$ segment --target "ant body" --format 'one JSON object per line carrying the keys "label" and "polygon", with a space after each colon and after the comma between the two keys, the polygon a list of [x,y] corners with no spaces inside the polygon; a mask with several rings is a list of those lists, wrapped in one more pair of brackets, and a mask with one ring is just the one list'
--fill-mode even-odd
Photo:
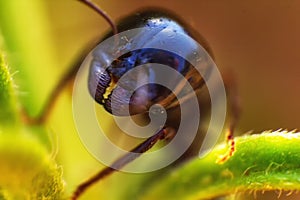
{"label": "ant body", "polygon": [[[206,66],[204,74],[199,74],[191,64],[182,57],[168,51],[151,48],[144,48],[142,46],[137,50],[131,51],[126,54],[116,53],[120,56],[105,68],[101,64],[105,61],[102,57],[106,52],[97,52],[97,48],[93,51],[100,56],[91,61],[88,83],[88,88],[91,96],[111,114],[121,116],[128,115],[124,110],[127,105],[129,110],[129,115],[142,114],[153,114],[155,111],[159,113],[166,112],[170,113],[179,106],[181,101],[184,102],[189,100],[189,91],[184,93],[178,100],[177,95],[183,91],[186,84],[190,84],[193,90],[197,92],[201,90],[205,84],[204,76],[210,76],[210,66]],[[164,30],[171,29],[174,33],[186,36],[176,44],[174,41],[175,48],[181,48],[189,56],[194,52],[188,49],[193,49],[194,42],[188,38],[194,38],[208,53],[213,58],[212,52],[206,41],[195,31],[177,17],[165,11],[153,10],[142,11],[124,18],[116,25],[101,9],[91,2],[87,0],[78,0],[97,12],[110,24],[112,31],[104,37],[101,41],[113,36],[114,42],[112,49],[118,49],[122,38],[117,37],[117,33],[137,28],[148,28],[150,31],[143,36],[145,42],[160,43],[169,37],[168,33],[162,35],[163,38],[154,39],[154,35],[160,33]],[[78,186],[72,197],[73,200],[78,199],[81,194],[93,184],[126,165],[154,146],[160,140],[171,140],[175,137],[178,127],[178,119],[176,120],[169,113],[170,119],[151,136],[128,153],[124,155],[109,166]],[[157,84],[150,84],[146,86],[139,87],[135,92],[131,94],[131,87],[118,82],[124,74],[139,65],[149,63],[158,63],[170,66],[185,77],[187,82],[176,82],[176,78],[172,77],[164,77],[170,82],[175,81],[173,89],[167,89]],[[50,113],[56,99],[61,91],[67,83],[73,80],[86,54],[86,52],[78,60],[76,65],[62,78],[53,91],[39,117],[33,119],[27,116],[24,111],[25,120],[31,124],[39,124],[45,122]],[[218,162],[223,162],[229,158],[234,152],[234,146],[233,133],[239,112],[238,103],[235,97],[235,90],[232,90],[233,99],[230,103],[233,116],[232,122],[229,128],[227,139],[229,143],[230,147],[228,154],[221,158]],[[149,71],[146,78],[159,76],[157,73]],[[207,62],[207,58],[204,57],[203,63]],[[130,79],[130,81],[139,81],[136,79]],[[172,45],[170,42],[165,45]],[[143,41],[134,41],[138,43]],[[154,111],[150,109],[155,107]]]}

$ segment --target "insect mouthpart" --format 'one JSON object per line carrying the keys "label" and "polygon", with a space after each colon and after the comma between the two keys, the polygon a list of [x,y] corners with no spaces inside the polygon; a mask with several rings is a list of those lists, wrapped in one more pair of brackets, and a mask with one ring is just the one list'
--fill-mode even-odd
{"label": "insect mouthpart", "polygon": [[104,99],[107,98],[108,94],[107,93],[107,88],[112,88],[109,86],[112,86],[112,79],[107,70],[103,67],[99,61],[95,60],[93,60],[91,64],[89,76],[88,88],[91,95],[95,100],[97,102],[100,104],[102,104],[104,103]]}

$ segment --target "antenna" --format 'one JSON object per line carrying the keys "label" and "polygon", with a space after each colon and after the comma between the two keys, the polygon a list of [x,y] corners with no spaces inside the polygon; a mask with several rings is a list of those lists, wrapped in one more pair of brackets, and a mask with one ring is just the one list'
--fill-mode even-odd
{"label": "antenna", "polygon": [[115,24],[108,14],[96,4],[89,0],[77,0],[79,1],[86,5],[95,11],[99,14],[108,22],[112,29],[114,35],[116,35],[118,32],[117,28]]}

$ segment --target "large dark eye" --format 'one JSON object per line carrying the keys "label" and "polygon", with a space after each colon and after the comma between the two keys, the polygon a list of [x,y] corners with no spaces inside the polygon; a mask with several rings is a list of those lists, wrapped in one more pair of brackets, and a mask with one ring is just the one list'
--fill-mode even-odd
{"label": "large dark eye", "polygon": [[[186,36],[192,36],[193,33],[187,32],[178,19],[164,12],[152,11],[145,11],[124,19],[119,23],[118,30],[123,31],[134,30],[138,28],[144,28],[149,30],[142,34],[138,33],[129,39],[127,37],[128,42],[124,44],[118,43],[111,45],[110,49],[95,49],[93,61],[90,63],[89,84],[89,90],[94,99],[100,104],[102,104],[107,111],[116,115],[128,115],[127,110],[129,106],[130,115],[138,114],[147,112],[152,105],[159,104],[163,106],[167,109],[169,105],[173,104],[176,99],[171,97],[173,92],[181,83],[178,77],[171,76],[167,74],[162,74],[150,66],[157,64],[165,65],[171,67],[183,76],[189,81],[193,88],[197,88],[201,87],[203,83],[203,79],[197,71],[185,58],[196,59],[201,59],[202,64],[203,74],[209,75],[210,66],[206,64],[207,57],[205,53],[199,57],[195,54],[197,43]],[[142,81],[147,82],[159,82],[158,79],[163,79],[166,83],[171,82],[172,88],[167,88],[159,84],[148,84],[137,88],[137,84]],[[119,81],[123,75],[141,65],[149,66],[135,75],[127,76],[126,80]],[[107,52],[117,52],[121,55],[112,60],[107,62]],[[179,49],[184,53],[184,58],[171,51],[163,50],[166,46],[172,49]],[[122,54],[123,51],[133,47],[134,46],[134,50]],[[163,48],[150,48],[147,46],[157,46]],[[105,38],[109,37],[113,34],[109,33]],[[115,109],[112,113],[112,103]],[[204,41],[201,37],[200,42]]]}

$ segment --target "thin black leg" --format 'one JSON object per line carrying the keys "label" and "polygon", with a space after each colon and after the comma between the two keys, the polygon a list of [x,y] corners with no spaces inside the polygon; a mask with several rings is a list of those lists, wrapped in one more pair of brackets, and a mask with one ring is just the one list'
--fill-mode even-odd
{"label": "thin black leg", "polygon": [[226,143],[227,141],[229,147],[228,152],[217,160],[218,163],[222,163],[229,159],[233,154],[234,154],[235,150],[234,131],[239,120],[241,111],[240,101],[237,84],[235,79],[232,74],[234,73],[228,73],[228,74],[224,76],[224,81],[226,89],[228,102],[229,110],[229,126],[228,131],[226,135]]}
{"label": "thin black leg", "polygon": [[[152,136],[123,156],[117,160],[109,167],[107,167],[96,174],[86,181],[79,185],[73,194],[71,198],[71,200],[76,200],[91,186],[100,180],[111,174],[115,171],[116,171],[137,158],[143,153],[147,151],[151,148],[160,140],[168,139],[174,135],[174,132],[172,131],[168,128],[164,128],[160,130],[156,133],[156,134]],[[140,153],[138,154],[131,154],[133,153]]]}
{"label": "thin black leg", "polygon": [[69,69],[62,77],[51,92],[48,99],[47,100],[38,116],[34,117],[30,116],[27,111],[23,108],[21,111],[22,116],[25,123],[33,125],[38,125],[44,123],[48,119],[59,96],[65,87],[69,84],[73,82],[76,75],[84,59],[92,49],[97,43],[95,42],[91,42],[84,51],[81,52]]}

